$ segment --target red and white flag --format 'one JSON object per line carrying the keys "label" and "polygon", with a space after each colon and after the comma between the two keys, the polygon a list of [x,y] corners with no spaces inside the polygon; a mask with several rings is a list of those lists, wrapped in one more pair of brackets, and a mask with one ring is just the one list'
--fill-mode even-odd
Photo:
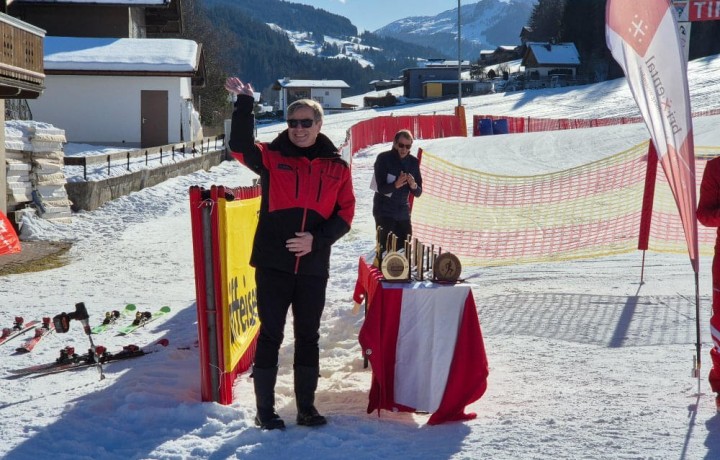
{"label": "red and white flag", "polygon": [[684,230],[691,262],[696,273],[699,269],[699,262],[696,211],[696,189],[693,133],[686,64],[678,30],[676,15],[669,0],[608,0],[606,7],[606,42],[614,58],[624,70],[629,86],[649,131],[659,159],[669,183],[679,211]]}
{"label": "red and white flag", "polygon": [[[359,334],[359,341],[372,366],[373,376],[367,412],[382,409],[394,411],[422,411],[432,413],[428,421],[429,425],[476,418],[476,413],[466,413],[464,408],[484,395],[487,388],[488,365],[477,312],[472,292],[468,286],[421,288],[417,282],[415,286],[392,285],[379,287],[371,293],[367,292],[369,304],[365,320]],[[360,271],[360,276],[371,276],[368,269]]]}

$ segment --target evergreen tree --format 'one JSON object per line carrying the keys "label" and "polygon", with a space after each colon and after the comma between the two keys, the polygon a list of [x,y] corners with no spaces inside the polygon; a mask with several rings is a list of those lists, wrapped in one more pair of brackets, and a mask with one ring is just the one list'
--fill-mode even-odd
{"label": "evergreen tree", "polygon": [[183,26],[182,38],[191,39],[201,44],[203,50],[206,78],[203,87],[195,91],[195,108],[199,111],[202,124],[209,127],[216,127],[221,126],[224,119],[228,117],[231,109],[227,92],[224,88],[224,82],[227,76],[226,70],[230,64],[226,55],[221,51],[227,46],[234,46],[236,42],[234,37],[223,34],[209,19],[200,5],[192,0],[181,0]]}
{"label": "evergreen tree", "polygon": [[601,81],[610,78],[616,78],[623,75],[622,70],[612,57],[606,45],[605,34],[605,13],[606,1],[588,0],[566,0],[562,14],[560,28],[558,35],[558,42],[574,43],[580,56],[581,64],[578,73],[589,82]]}
{"label": "evergreen tree", "polygon": [[565,0],[539,0],[534,7],[529,20],[529,25],[532,31],[529,35],[530,41],[557,41],[559,37],[565,4]]}

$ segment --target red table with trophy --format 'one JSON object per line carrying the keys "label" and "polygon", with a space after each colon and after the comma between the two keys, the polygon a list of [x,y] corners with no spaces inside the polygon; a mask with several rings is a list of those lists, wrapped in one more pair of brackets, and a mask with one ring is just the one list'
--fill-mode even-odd
{"label": "red table with trophy", "polygon": [[395,242],[386,246],[391,249],[380,258],[377,249],[374,262],[368,263],[363,256],[359,259],[358,277],[353,297],[356,303],[365,302],[365,320],[360,330],[359,339],[366,361],[370,363],[373,373],[367,412],[379,410],[426,412],[432,414],[427,423],[431,425],[456,420],[467,420],[476,417],[474,413],[465,413],[465,407],[482,397],[487,387],[488,365],[476,307],[471,286],[459,280],[460,262],[453,254],[426,247],[416,240],[404,242],[402,251],[395,250]]}

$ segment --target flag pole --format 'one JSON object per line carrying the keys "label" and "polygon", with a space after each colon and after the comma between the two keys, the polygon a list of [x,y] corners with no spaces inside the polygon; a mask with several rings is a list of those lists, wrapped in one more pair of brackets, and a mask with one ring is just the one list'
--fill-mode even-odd
{"label": "flag pole", "polygon": [[701,341],[700,313],[699,274],[697,268],[695,271],[695,292],[696,314],[696,356],[697,354],[694,370],[694,377],[700,377],[701,363],[702,358],[701,351],[702,346]]}
{"label": "flag pole", "polygon": [[458,58],[458,107],[462,107],[462,70],[461,37],[461,2],[462,1],[458,0],[458,34],[457,38]]}
{"label": "flag pole", "polygon": [[641,275],[640,282],[641,286],[644,282],[645,255],[649,245],[650,230],[651,226],[658,162],[657,151],[651,138],[648,143],[646,175],[644,188],[639,232],[638,239],[638,249],[643,251],[642,256]]}
{"label": "flag pole", "polygon": [[[687,20],[689,17],[688,10],[689,6],[687,2],[683,0],[672,0],[672,4],[677,14],[678,35],[686,63],[688,62],[689,57],[691,22]],[[700,308],[699,283],[699,269],[696,262],[694,265],[695,273],[695,279],[696,325],[696,356],[693,368],[693,375],[698,378],[700,377],[701,363],[701,347]]]}

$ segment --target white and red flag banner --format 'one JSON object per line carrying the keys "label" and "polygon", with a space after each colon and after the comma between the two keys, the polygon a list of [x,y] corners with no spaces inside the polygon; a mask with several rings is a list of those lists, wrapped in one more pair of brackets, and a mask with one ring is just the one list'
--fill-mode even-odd
{"label": "white and red flag banner", "polygon": [[614,58],[624,70],[628,84],[650,133],[660,161],[673,193],[682,221],[690,257],[694,270],[698,274],[699,266],[696,209],[696,190],[693,133],[686,64],[678,30],[676,15],[669,0],[608,0],[606,7],[606,42]]}
{"label": "white and red flag banner", "polygon": [[369,266],[361,256],[355,291],[353,297],[356,302],[367,301],[365,319],[357,337],[372,368],[372,380],[367,413],[383,410],[412,412],[419,411],[432,413],[427,423],[431,425],[475,418],[477,413],[465,413],[466,407],[482,397],[486,390],[489,371],[477,310],[471,288],[467,285],[439,285],[431,283],[382,283],[379,269]]}

